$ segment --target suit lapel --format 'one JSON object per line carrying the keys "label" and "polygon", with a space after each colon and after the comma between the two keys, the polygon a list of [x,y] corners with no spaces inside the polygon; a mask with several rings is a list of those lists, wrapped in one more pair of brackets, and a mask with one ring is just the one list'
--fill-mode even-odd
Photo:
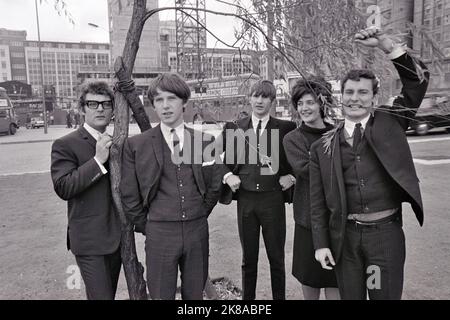
{"label": "suit lapel", "polygon": [[333,147],[334,150],[332,158],[333,170],[336,176],[339,194],[343,216],[345,217],[347,213],[347,206],[345,188],[343,172],[342,165],[342,160],[341,156],[340,143],[342,142],[344,131],[343,133],[344,127],[342,127],[338,132],[333,142],[334,146]]}
{"label": "suit lapel", "polygon": [[83,139],[86,140],[89,144],[90,145],[95,149],[96,145],[96,141],[86,129],[82,126],[78,129],[78,132]]}
{"label": "suit lapel", "polygon": [[[190,128],[185,127],[185,131],[187,131],[190,139],[190,144],[186,144],[186,139],[183,148],[183,152],[188,152],[191,156],[189,160],[191,161],[192,165],[191,165],[194,177],[198,187],[202,195],[206,194],[205,193],[205,186],[202,173],[202,163],[198,164],[194,161],[195,157],[194,154],[195,150],[193,150],[195,144],[194,143],[194,136],[195,136],[194,132],[195,131]],[[187,151],[186,147],[192,149]],[[185,133],[185,139],[187,136]],[[202,150],[203,152],[203,147]]]}
{"label": "suit lapel", "polygon": [[371,116],[368,122],[364,131],[364,135],[366,140],[369,144],[374,152],[378,155],[377,151],[374,146],[372,138],[372,132],[373,120],[374,120],[373,116]]}
{"label": "suit lapel", "polygon": [[269,119],[268,123],[266,124],[265,131],[266,129],[269,133],[269,130],[273,129],[277,129],[279,128],[279,124],[277,120],[270,116]]}
{"label": "suit lapel", "polygon": [[156,158],[160,169],[163,168],[163,139],[164,139],[159,125],[152,130],[152,135],[151,142],[152,140],[153,149]]}
{"label": "suit lapel", "polygon": [[[241,147],[241,146],[234,145],[235,151],[234,149],[236,156],[236,161],[233,172],[238,172],[240,167],[242,163],[245,163],[245,155],[248,155],[249,149],[249,139],[246,135],[245,138],[245,146]],[[253,127],[251,121],[251,116],[249,116],[238,121],[236,130],[243,130],[242,134],[244,134],[249,129],[253,130]]]}
{"label": "suit lapel", "polygon": [[251,116],[248,117],[243,119],[239,122],[238,123],[238,127],[244,130],[244,131],[248,130],[251,126],[250,127],[251,121]]}

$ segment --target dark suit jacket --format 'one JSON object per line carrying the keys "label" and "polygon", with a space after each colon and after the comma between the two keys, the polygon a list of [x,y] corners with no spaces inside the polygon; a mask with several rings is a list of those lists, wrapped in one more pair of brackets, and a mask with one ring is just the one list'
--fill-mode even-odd
{"label": "dark suit jacket", "polygon": [[[127,139],[124,145],[122,167],[122,177],[120,187],[123,207],[126,215],[133,222],[136,227],[136,231],[143,232],[145,229],[149,205],[156,194],[158,190],[163,167],[163,147],[164,139],[159,125],[141,134],[140,134]],[[193,163],[192,168],[197,187],[204,201],[204,205],[207,213],[210,214],[218,200],[221,180],[220,182],[219,168],[215,163],[211,165],[205,165]],[[194,146],[194,135],[203,136],[202,151],[209,145],[214,146],[214,137],[189,128],[185,128],[191,135],[191,146]],[[202,163],[211,162],[214,158],[204,159],[197,149],[195,156],[199,156]],[[182,151],[185,152],[188,145],[186,140]]]}
{"label": "dark suit jacket", "polygon": [[[410,203],[420,224],[423,225],[423,209],[419,183],[408,142],[405,133],[410,121],[414,117],[427,89],[428,81],[420,81],[415,72],[416,68],[412,59],[407,53],[393,61],[399,73],[403,86],[400,96],[395,99],[393,105],[389,111],[376,110],[374,114],[368,122],[364,131],[365,138],[377,157],[392,179],[404,192],[401,201]],[[331,247],[335,260],[339,260],[344,237],[347,215],[347,205],[339,144],[343,123],[335,130],[330,131],[331,135],[327,138],[322,138],[314,143],[311,148],[310,177],[312,231],[315,249]],[[326,140],[328,140],[330,147],[326,147]]]}
{"label": "dark suit jacket", "polygon": [[103,255],[115,252],[119,246],[121,236],[119,219],[113,207],[111,192],[109,173],[103,175],[100,168],[94,159],[96,140],[81,126],[79,129],[55,141],[52,146],[51,161],[51,174],[55,192],[62,199],[68,201],[68,224],[67,247],[76,255]]}
{"label": "dark suit jacket", "polygon": [[[283,145],[283,139],[286,134],[296,128],[295,123],[270,117],[265,129],[268,130],[278,129],[279,131],[278,143],[279,151],[279,166],[278,175],[281,176],[289,174],[293,174],[292,169],[287,160]],[[224,150],[226,151],[227,145],[225,130],[234,130],[241,129],[245,132],[252,127],[251,120],[251,116],[243,118],[235,122],[229,122],[225,124],[223,132],[221,136]],[[242,156],[242,152],[238,151],[238,147],[236,141],[227,143],[232,143],[234,150],[234,159],[232,163],[227,163],[226,156],[224,160],[225,165],[222,166],[222,176],[229,172],[237,175],[242,164],[239,164],[238,158]],[[224,204],[228,204],[232,202],[232,200],[236,200],[237,192],[233,194],[230,187],[226,184],[222,186],[220,198],[220,203]],[[285,202],[292,202],[293,186],[284,192]],[[248,154],[248,146],[245,149]],[[270,143],[269,137],[267,142]]]}

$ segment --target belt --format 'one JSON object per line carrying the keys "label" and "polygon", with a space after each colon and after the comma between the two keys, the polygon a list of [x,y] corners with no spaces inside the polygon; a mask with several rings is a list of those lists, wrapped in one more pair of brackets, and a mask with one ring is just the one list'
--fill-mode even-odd
{"label": "belt", "polygon": [[354,213],[348,214],[347,219],[350,220],[356,220],[362,222],[370,222],[377,221],[390,216],[398,212],[398,208],[392,208],[394,209],[389,209],[376,212],[368,213]]}
{"label": "belt", "polygon": [[401,220],[400,219],[400,214],[396,213],[381,219],[373,221],[361,221],[353,219],[347,219],[347,223],[357,226],[378,226],[391,223],[395,221]]}

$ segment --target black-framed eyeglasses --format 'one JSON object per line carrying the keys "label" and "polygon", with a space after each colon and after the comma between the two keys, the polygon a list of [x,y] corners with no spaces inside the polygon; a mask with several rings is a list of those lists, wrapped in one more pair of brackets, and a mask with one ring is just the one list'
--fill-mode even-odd
{"label": "black-framed eyeglasses", "polygon": [[97,110],[100,104],[102,106],[104,110],[108,110],[113,108],[113,103],[111,100],[105,101],[97,101],[89,100],[91,101],[86,101],[85,105],[90,109]]}

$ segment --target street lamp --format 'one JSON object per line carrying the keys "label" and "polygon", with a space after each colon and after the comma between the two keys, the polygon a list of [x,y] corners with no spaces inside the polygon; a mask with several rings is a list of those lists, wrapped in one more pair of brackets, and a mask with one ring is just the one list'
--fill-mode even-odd
{"label": "street lamp", "polygon": [[48,125],[46,108],[45,99],[44,81],[43,68],[43,60],[41,47],[40,36],[39,20],[38,7],[37,0],[35,0],[36,17],[37,23],[38,44],[39,53],[40,59],[40,72],[42,88],[42,97],[43,109],[44,129],[44,134],[48,134]]}

